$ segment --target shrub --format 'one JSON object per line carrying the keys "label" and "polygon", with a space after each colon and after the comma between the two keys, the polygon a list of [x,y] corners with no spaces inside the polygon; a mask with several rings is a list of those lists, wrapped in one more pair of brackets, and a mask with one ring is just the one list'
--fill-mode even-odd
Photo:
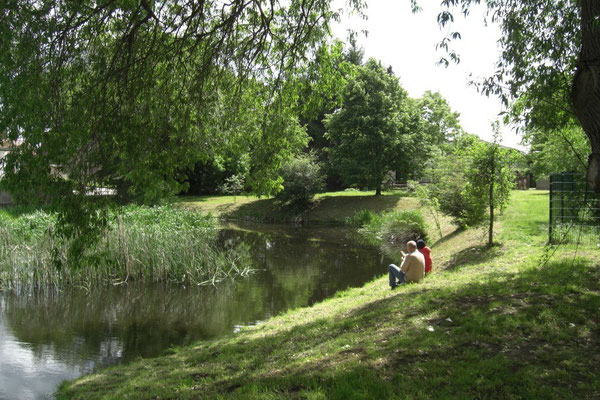
{"label": "shrub", "polygon": [[346,221],[348,225],[359,228],[359,232],[369,240],[382,241],[395,244],[403,244],[410,240],[427,239],[427,226],[423,217],[419,211],[394,211],[378,215],[366,210],[361,210]]}
{"label": "shrub", "polygon": [[465,227],[477,225],[484,221],[485,217],[485,204],[475,201],[466,193],[467,180],[465,176],[465,172],[469,167],[471,161],[470,157],[463,155],[447,155],[437,161],[435,170],[433,171],[433,183],[430,187],[430,193],[432,197],[436,199],[441,212],[453,218],[454,223],[461,227]]}
{"label": "shrub", "polygon": [[403,244],[411,240],[427,239],[427,227],[424,219],[420,212],[416,211],[394,211],[382,215],[382,221],[379,230],[379,234],[385,242]]}
{"label": "shrub", "polygon": [[419,185],[418,184],[414,186],[413,192],[419,200],[421,207],[428,209],[435,223],[440,240],[443,236],[438,213],[440,209],[440,204],[438,199],[432,195],[432,191],[430,187]]}
{"label": "shrub", "polygon": [[287,162],[280,168],[279,173],[283,179],[283,190],[276,196],[283,201],[299,207],[304,207],[311,202],[315,194],[324,189],[324,175],[312,154],[304,154],[296,157]]}
{"label": "shrub", "polygon": [[377,214],[376,214],[371,211],[367,209],[363,209],[358,211],[353,215],[345,219],[345,224],[351,227],[356,228],[361,228],[366,225],[371,224],[374,220],[378,218]]}
{"label": "shrub", "polygon": [[245,177],[240,174],[236,175],[233,175],[225,179],[225,181],[219,188],[219,192],[225,194],[229,194],[234,196],[234,203],[236,200],[236,196],[242,193],[244,189],[245,181]]}

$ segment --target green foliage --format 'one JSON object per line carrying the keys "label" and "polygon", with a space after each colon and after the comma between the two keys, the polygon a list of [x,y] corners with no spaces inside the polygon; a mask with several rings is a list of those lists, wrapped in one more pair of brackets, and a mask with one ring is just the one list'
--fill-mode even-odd
{"label": "green foliage", "polygon": [[[60,215],[59,223],[67,236],[98,237],[106,223],[105,210],[96,215],[96,210],[109,204],[87,200],[86,194],[98,188],[115,189],[117,201],[154,204],[186,188],[181,171],[224,155],[242,157],[249,154],[247,185],[258,194],[273,194],[280,186],[277,170],[283,161],[306,145],[307,136],[299,124],[301,77],[313,60],[313,56],[329,34],[329,24],[340,16],[321,0],[278,2],[259,1],[226,3],[210,0],[201,2],[178,0],[162,3],[151,1],[110,1],[95,3],[8,0],[0,10],[0,102],[0,139],[20,142],[6,158],[5,176],[2,183],[19,203],[52,204]],[[362,0],[351,0],[351,8],[361,10]]]}
{"label": "green foliage", "polygon": [[514,171],[512,167],[511,153],[507,150],[500,147],[497,141],[499,136],[499,125],[497,121],[494,125],[495,136],[493,144],[481,142],[471,148],[471,160],[469,168],[466,174],[467,182],[464,192],[465,198],[469,203],[479,205],[485,205],[489,211],[488,245],[491,246],[493,242],[493,234],[494,212],[496,210],[503,211],[509,201],[511,190],[514,185]]}
{"label": "green foliage", "polygon": [[187,168],[182,172],[181,180],[187,187],[184,192],[185,195],[195,195],[218,194],[220,186],[224,184],[226,178],[235,175],[240,175],[245,177],[249,173],[248,168],[249,168],[250,156],[246,154],[241,156],[240,155],[215,155],[212,159],[198,162],[191,168]]}
{"label": "green foliage", "polygon": [[300,101],[302,105],[302,109],[300,121],[304,125],[309,136],[308,150],[314,153],[324,172],[328,188],[333,190],[340,189],[339,178],[330,165],[327,149],[329,144],[325,136],[326,130],[323,122],[325,115],[331,113],[342,104],[342,94],[346,81],[346,77],[350,71],[350,65],[345,61],[343,42],[335,41],[331,44],[320,48],[316,56],[316,62],[307,68],[301,79],[302,89]]}
{"label": "green foliage", "polygon": [[219,191],[225,194],[229,194],[234,196],[234,202],[236,202],[235,197],[243,192],[244,188],[244,184],[245,180],[243,175],[233,175],[227,178],[226,178],[224,183],[219,187]]}
{"label": "green foliage", "polygon": [[428,170],[428,174],[431,178],[432,183],[428,190],[427,196],[437,203],[441,212],[453,218],[454,223],[463,228],[481,223],[485,215],[485,205],[468,200],[465,190],[467,183],[465,172],[469,167],[470,161],[470,155],[464,150],[473,146],[477,139],[470,135],[464,135],[447,148],[445,154],[439,153],[432,160],[432,167]]}
{"label": "green foliage", "polygon": [[[336,39],[333,43],[320,46],[315,56],[315,62],[309,64],[300,77],[300,91],[301,113],[302,120],[312,122],[321,122],[325,114],[329,113],[337,107],[342,104],[342,97],[343,89],[346,83],[345,78],[350,71],[350,66],[344,60],[343,43]],[[311,135],[314,141],[314,135]]]}
{"label": "green foliage", "polygon": [[[491,144],[480,140],[472,135],[460,134],[451,145],[445,147],[444,153],[439,153],[432,161],[432,167],[428,172],[432,180],[432,185],[426,189],[421,189],[419,196],[423,204],[431,205],[447,215],[451,216],[457,225],[464,228],[479,225],[484,222],[491,202],[493,209],[503,210],[509,197],[510,191],[513,186],[515,163],[522,158],[520,152],[500,147],[497,143]],[[490,199],[490,189],[492,194]]]}
{"label": "green foliage", "polygon": [[[591,152],[578,155],[588,167],[588,181],[591,187],[600,190],[600,137],[597,126],[600,104],[589,100],[598,96],[598,87],[590,84],[600,57],[600,3],[596,0],[572,0],[543,3],[536,0],[486,0],[487,12],[486,17],[499,24],[502,34],[499,42],[501,53],[495,73],[477,85],[483,94],[499,96],[511,111],[509,117],[514,122],[520,123],[530,135],[541,135],[540,142],[546,142],[545,135],[558,136],[564,139],[570,135],[566,132],[580,125],[590,142]],[[438,23],[450,29],[439,45],[455,61],[459,60],[458,54],[450,47],[451,41],[460,37],[459,32],[452,32],[449,26],[454,19],[452,14],[457,8],[467,15],[472,5],[479,4],[480,0],[444,0],[441,5],[445,8],[438,16]],[[585,146],[580,147],[572,142],[567,153],[590,149]],[[570,165],[577,155],[572,154],[567,157]],[[411,0],[413,7],[417,8],[418,0]],[[448,64],[448,60],[445,56],[441,63]]]}
{"label": "green foliage", "polygon": [[368,209],[363,209],[358,211],[354,214],[350,216],[345,218],[345,224],[351,227],[356,228],[361,228],[372,223],[378,218],[378,215],[374,213]]}
{"label": "green foliage", "polygon": [[427,225],[421,213],[417,210],[403,211],[392,211],[380,214],[376,214],[368,210],[360,210],[352,216],[346,219],[346,224],[359,229],[359,232],[368,239],[378,243],[382,241],[388,243],[404,245],[408,241],[422,239],[427,240]]}
{"label": "green foliage", "polygon": [[422,171],[426,166],[428,162],[440,148],[446,145],[460,135],[462,131],[459,121],[460,114],[451,110],[450,106],[447,101],[437,92],[426,91],[422,98],[416,100],[416,106],[421,117],[419,128],[419,133],[415,139],[418,147],[418,155],[413,162],[416,164],[415,170]]}
{"label": "green foliage", "polygon": [[440,240],[443,236],[439,217],[438,212],[440,208],[440,203],[438,199],[433,195],[431,187],[427,186],[421,185],[417,182],[413,181],[408,181],[409,187],[412,187],[415,195],[419,200],[419,204],[423,207],[428,209],[436,225],[440,238]]}
{"label": "green foliage", "polygon": [[585,173],[587,162],[587,154],[591,153],[590,141],[579,126],[572,126],[549,131],[541,130],[530,131],[524,138],[524,142],[530,145],[530,151],[528,155],[528,159],[531,165],[530,169],[535,179],[548,179],[550,174],[564,171]]}
{"label": "green foliage", "polygon": [[419,211],[394,211],[382,214],[382,220],[378,235],[389,243],[396,243],[402,245],[411,240],[427,239],[427,226],[423,217]]}
{"label": "green foliage", "polygon": [[222,249],[217,246],[217,227],[212,219],[198,213],[168,206],[147,207],[139,206],[128,206],[107,215],[107,227],[102,239],[86,247],[78,258],[73,259],[70,254],[72,240],[56,235],[57,215],[40,211],[17,215],[4,211],[0,212],[0,286],[23,284],[46,285],[89,285],[93,283],[110,283],[126,281],[167,282],[207,284],[248,272],[246,248],[240,247]]}
{"label": "green foliage", "polygon": [[363,65],[364,53],[364,48],[358,46],[356,39],[356,32],[351,32],[349,38],[349,46],[344,53],[344,57],[347,62],[353,65],[359,66]]}
{"label": "green foliage", "polygon": [[452,111],[446,99],[443,98],[439,92],[426,91],[421,99],[418,99],[418,104],[423,120],[423,133],[426,138],[425,142],[434,145],[439,145],[455,138],[462,130],[459,121],[460,113]]}
{"label": "green foliage", "polygon": [[280,168],[279,172],[283,179],[283,188],[276,196],[283,201],[288,202],[297,207],[305,207],[311,202],[315,194],[320,192],[324,187],[324,176],[313,154],[303,154],[293,158],[284,164]]}
{"label": "green foliage", "polygon": [[330,141],[330,162],[343,178],[346,184],[373,188],[380,194],[385,176],[390,170],[411,171],[413,166],[412,161],[416,152],[412,134],[416,131],[419,119],[414,102],[409,99],[405,91],[400,86],[397,78],[385,70],[377,61],[371,59],[363,66],[354,66],[343,94],[344,105],[333,113],[326,116],[325,123],[327,130],[327,136]]}

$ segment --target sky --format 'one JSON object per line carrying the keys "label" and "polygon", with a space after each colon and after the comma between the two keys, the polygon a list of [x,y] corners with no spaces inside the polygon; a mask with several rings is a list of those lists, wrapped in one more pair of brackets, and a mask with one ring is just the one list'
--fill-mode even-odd
{"label": "sky", "polygon": [[[487,77],[493,73],[500,51],[497,42],[500,36],[499,26],[491,24],[485,26],[483,19],[484,8],[480,6],[473,9],[468,17],[464,18],[460,12],[454,13],[455,19],[452,30],[461,32],[462,39],[453,43],[461,58],[459,65],[451,63],[448,68],[436,64],[444,52],[435,49],[436,45],[449,29],[441,29],[437,23],[437,15],[440,10],[439,1],[421,0],[420,5],[423,10],[416,14],[411,13],[410,0],[369,0],[366,12],[368,18],[366,21],[356,16],[343,15],[341,22],[333,27],[334,36],[347,42],[347,30],[352,29],[358,32],[367,29],[368,35],[358,33],[357,42],[365,51],[364,61],[371,57],[381,61],[385,67],[391,65],[403,88],[414,98],[421,97],[426,90],[437,91],[448,101],[453,111],[459,112],[461,125],[467,132],[476,134],[485,140],[492,141],[491,123],[497,119],[502,119],[498,115],[503,109],[499,100],[495,97],[488,98],[478,93],[476,89],[468,84],[470,79]],[[502,145],[524,149],[520,144],[521,138],[509,127],[502,127]],[[343,0],[338,0],[336,5],[343,5]]]}

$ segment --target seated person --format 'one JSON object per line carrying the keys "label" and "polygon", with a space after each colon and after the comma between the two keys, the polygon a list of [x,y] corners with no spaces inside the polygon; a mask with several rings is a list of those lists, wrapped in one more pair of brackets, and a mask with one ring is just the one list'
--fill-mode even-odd
{"label": "seated person", "polygon": [[[424,277],[425,265],[425,260],[423,255],[417,249],[416,241],[408,241],[406,247],[408,254],[402,252],[403,256],[403,260],[401,266],[399,267],[394,264],[390,264],[389,269],[389,283],[391,288],[394,289],[399,284],[402,284],[406,282],[417,282]],[[398,278],[398,283],[396,281]]]}
{"label": "seated person", "polygon": [[417,240],[416,245],[417,243],[417,248],[419,252],[423,254],[425,261],[425,275],[429,274],[432,270],[432,264],[431,251],[426,245],[425,241],[423,240]]}

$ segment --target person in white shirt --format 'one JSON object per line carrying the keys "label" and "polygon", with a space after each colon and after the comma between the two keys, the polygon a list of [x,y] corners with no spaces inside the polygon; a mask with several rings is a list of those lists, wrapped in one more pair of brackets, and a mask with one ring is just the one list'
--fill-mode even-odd
{"label": "person in white shirt", "polygon": [[402,252],[403,256],[403,260],[400,267],[399,267],[394,264],[389,264],[389,283],[391,288],[394,289],[397,285],[412,282],[417,282],[424,278],[425,272],[425,260],[423,255],[417,249],[416,241],[409,241],[406,245],[407,253]]}

